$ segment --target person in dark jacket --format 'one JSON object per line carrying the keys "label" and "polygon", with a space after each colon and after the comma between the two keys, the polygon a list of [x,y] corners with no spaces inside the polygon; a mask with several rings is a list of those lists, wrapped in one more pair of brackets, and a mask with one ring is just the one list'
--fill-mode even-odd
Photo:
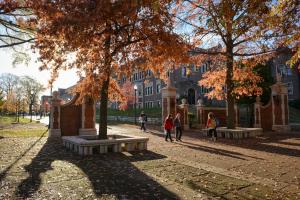
{"label": "person in dark jacket", "polygon": [[182,131],[180,117],[180,113],[177,113],[177,114],[174,120],[175,134],[176,141],[181,141]]}
{"label": "person in dark jacket", "polygon": [[172,143],[173,141],[171,137],[171,130],[173,127],[173,121],[172,116],[170,113],[166,119],[165,118],[164,124],[164,128],[166,133],[165,140],[166,141],[168,141],[168,137]]}
{"label": "person in dark jacket", "polygon": [[141,124],[141,125],[140,129],[144,131],[145,133],[146,131],[146,125],[145,127],[147,120],[147,115],[142,111],[140,115],[139,120]]}

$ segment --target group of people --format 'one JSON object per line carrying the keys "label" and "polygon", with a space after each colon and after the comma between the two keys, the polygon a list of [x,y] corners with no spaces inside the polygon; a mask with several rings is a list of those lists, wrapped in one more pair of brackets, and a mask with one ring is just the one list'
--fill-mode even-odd
{"label": "group of people", "polygon": [[[177,114],[174,120],[173,119],[171,114],[168,115],[164,122],[165,137],[165,141],[168,141],[169,138],[172,143],[173,141],[171,135],[171,131],[174,127],[175,129],[175,137],[176,141],[181,141],[182,132],[182,128],[180,118],[180,113],[177,113]],[[216,141],[217,137],[217,131],[216,133],[217,124],[217,120],[213,113],[211,111],[208,115],[208,119],[207,122],[206,127],[208,130],[208,135],[211,136],[212,140],[215,141]]]}
{"label": "group of people", "polygon": [[[164,121],[165,141],[168,141],[168,139],[172,142],[173,142],[172,135],[171,137],[171,132],[174,128],[175,130],[175,137],[176,141],[183,141],[181,140],[182,134],[182,128],[181,117],[180,113],[177,113],[175,119],[173,119],[171,114],[170,113]],[[218,120],[217,119],[211,111],[209,114],[208,112],[208,118],[207,122],[206,127],[208,130],[208,135],[213,139],[211,140],[216,141],[217,137],[217,133],[216,129],[218,124]],[[139,119],[140,123],[141,124],[140,129],[146,132],[146,128],[147,116],[143,111],[140,115]]]}

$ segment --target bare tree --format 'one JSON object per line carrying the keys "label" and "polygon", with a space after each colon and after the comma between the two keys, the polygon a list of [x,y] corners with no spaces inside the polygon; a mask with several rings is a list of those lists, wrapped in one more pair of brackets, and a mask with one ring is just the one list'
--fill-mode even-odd
{"label": "bare tree", "polygon": [[16,85],[18,81],[18,77],[16,75],[9,73],[4,73],[0,75],[0,85],[1,89],[0,89],[3,94],[3,96],[7,98],[7,97],[14,88]]}
{"label": "bare tree", "polygon": [[14,46],[34,41],[34,29],[31,27],[30,18],[32,18],[32,14],[29,9],[22,1],[12,0],[2,0],[0,3],[0,48],[14,47]]}
{"label": "bare tree", "polygon": [[32,121],[32,110],[33,106],[37,103],[39,95],[44,89],[43,85],[38,82],[34,79],[28,76],[26,76],[22,78],[22,83],[24,90],[26,100],[29,107],[29,111],[30,115],[31,116],[30,121]]}

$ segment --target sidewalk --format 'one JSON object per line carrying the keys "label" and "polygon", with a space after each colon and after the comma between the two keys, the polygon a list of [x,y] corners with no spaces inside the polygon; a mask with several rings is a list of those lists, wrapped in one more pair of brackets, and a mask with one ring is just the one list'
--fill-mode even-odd
{"label": "sidewalk", "polygon": [[163,138],[163,131],[151,130],[147,133],[140,132],[137,128],[131,125],[121,125],[113,127],[114,132],[129,132],[138,135],[149,136],[150,140],[148,150],[165,155],[171,163],[176,163],[173,167],[160,161],[161,167],[157,166],[153,168],[151,172],[162,179],[166,178],[170,179],[173,175],[173,180],[177,183],[181,183],[197,190],[199,189],[218,196],[231,199],[300,199],[300,134],[279,134],[274,132],[268,133],[261,137],[253,139],[237,140],[220,139],[215,143],[210,141],[210,139],[202,137],[200,133],[196,131],[184,132],[182,142],[165,142]]}

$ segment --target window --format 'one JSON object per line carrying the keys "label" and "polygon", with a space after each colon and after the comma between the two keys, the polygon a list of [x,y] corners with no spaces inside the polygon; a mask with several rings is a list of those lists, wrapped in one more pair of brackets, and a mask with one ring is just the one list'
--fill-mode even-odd
{"label": "window", "polygon": [[151,70],[147,69],[149,70],[146,70],[146,76],[151,76],[152,73]]}
{"label": "window", "polygon": [[148,96],[153,94],[153,82],[149,82],[151,83],[147,83],[145,86],[144,93],[145,91],[145,96]]}
{"label": "window", "polygon": [[145,107],[148,108],[153,108],[153,102],[151,101],[147,102],[145,102]]}
{"label": "window", "polygon": [[161,107],[161,101],[159,99],[157,102],[157,107]]}
{"label": "window", "polygon": [[137,81],[138,79],[138,73],[134,73],[133,77],[133,81]]}
{"label": "window", "polygon": [[139,72],[139,77],[138,78],[139,80],[143,79],[143,73],[141,72]]}
{"label": "window", "polygon": [[156,85],[156,94],[159,94],[161,91],[161,84],[160,83]]}
{"label": "window", "polygon": [[137,84],[137,95],[140,97],[144,96],[143,95],[143,88],[141,84]]}
{"label": "window", "polygon": [[186,67],[182,67],[182,77],[186,77],[187,76],[187,72]]}
{"label": "window", "polygon": [[143,108],[142,103],[138,103],[137,107],[139,108]]}
{"label": "window", "polygon": [[190,64],[190,66],[193,72],[196,72],[197,70],[197,68],[195,64]]}
{"label": "window", "polygon": [[209,92],[209,89],[205,88],[207,87],[201,86],[200,92],[202,93],[200,94],[204,94]]}
{"label": "window", "polygon": [[125,83],[126,81],[126,76],[123,76],[122,79],[122,83]]}
{"label": "window", "polygon": [[145,96],[148,96],[153,94],[153,86],[149,86],[145,87]]}
{"label": "window", "polygon": [[287,65],[283,64],[279,64],[277,68],[277,72],[281,75],[290,76],[292,75],[292,71],[290,67]]}
{"label": "window", "polygon": [[293,83],[292,82],[289,82],[287,83],[288,95],[293,95]]}

